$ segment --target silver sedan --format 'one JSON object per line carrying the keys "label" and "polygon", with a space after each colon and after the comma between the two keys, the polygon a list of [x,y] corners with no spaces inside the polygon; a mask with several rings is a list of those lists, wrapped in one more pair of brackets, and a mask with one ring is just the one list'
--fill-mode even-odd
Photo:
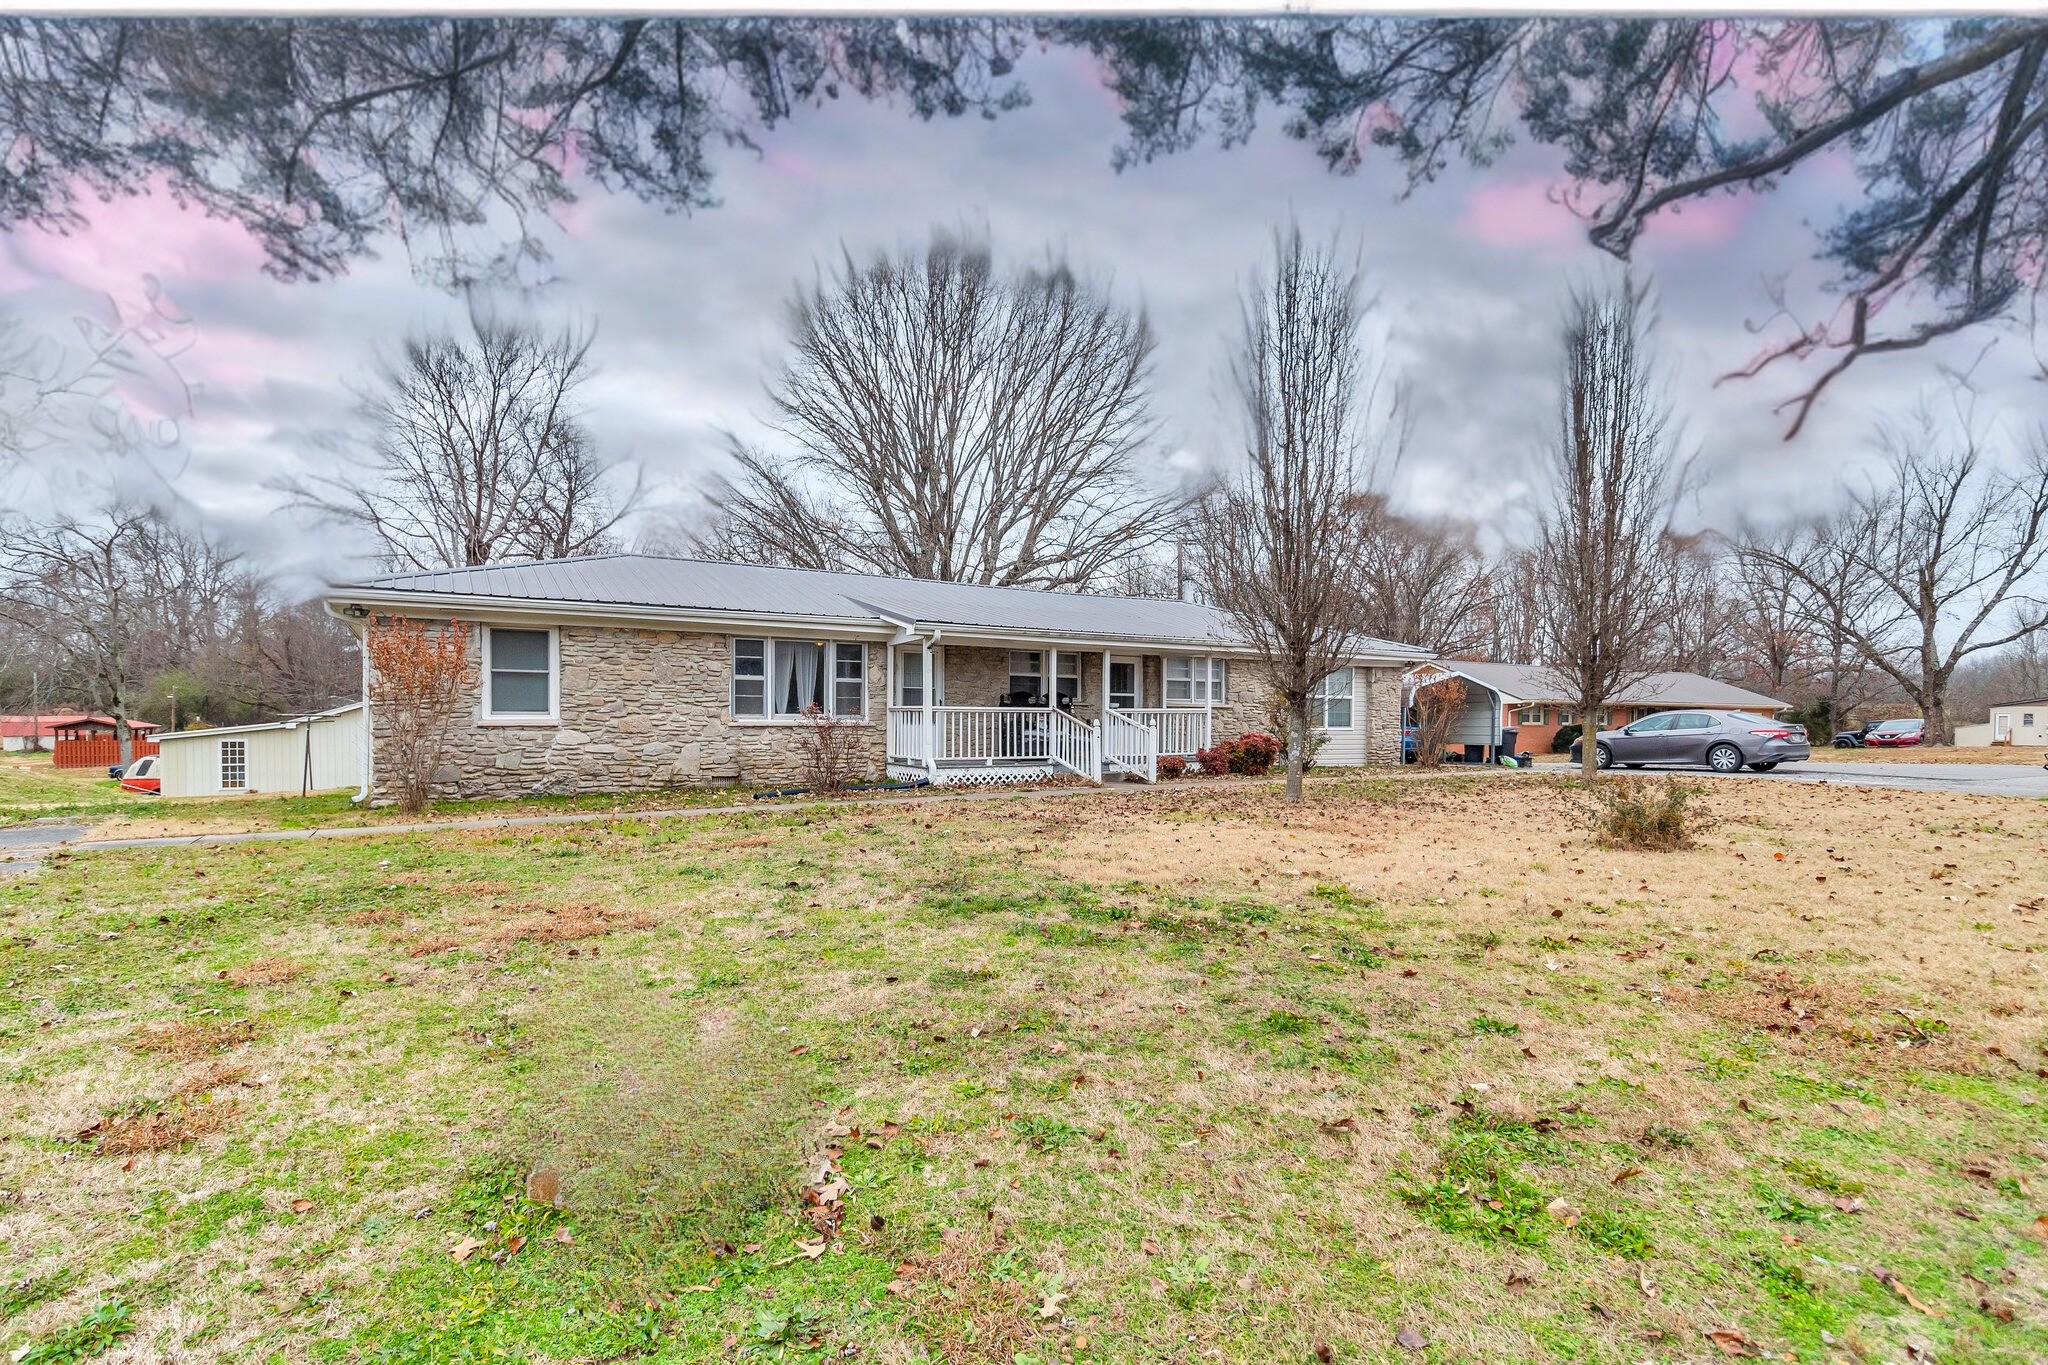
{"label": "silver sedan", "polygon": [[[1811,753],[1807,735],[1802,726],[1774,721],[1758,715],[1731,711],[1675,711],[1650,715],[1620,729],[1600,731],[1596,738],[1596,761],[1601,769],[1618,765],[1634,769],[1650,765],[1701,765],[1722,773],[1734,773],[1746,766],[1756,771],[1770,771],[1782,762],[1807,760]],[[1581,761],[1581,744],[1572,745],[1572,761]]]}

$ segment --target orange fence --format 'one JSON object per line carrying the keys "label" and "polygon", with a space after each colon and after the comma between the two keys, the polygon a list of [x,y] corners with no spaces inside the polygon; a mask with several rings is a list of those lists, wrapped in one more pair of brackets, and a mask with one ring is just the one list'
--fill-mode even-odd
{"label": "orange fence", "polygon": [[[112,738],[91,738],[87,739],[57,739],[53,746],[53,765],[58,768],[108,767],[122,762],[119,740]],[[133,757],[138,758],[158,753],[158,744],[138,737],[133,740]]]}

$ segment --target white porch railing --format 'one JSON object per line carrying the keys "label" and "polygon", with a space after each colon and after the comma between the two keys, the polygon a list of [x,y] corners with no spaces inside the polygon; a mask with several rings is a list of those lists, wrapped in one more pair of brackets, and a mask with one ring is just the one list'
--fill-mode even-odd
{"label": "white porch railing", "polygon": [[1054,709],[1045,713],[1047,725],[1048,756],[1053,763],[1093,782],[1100,782],[1102,778],[1100,731],[1094,723],[1081,721],[1067,713]]}
{"label": "white porch railing", "polygon": [[1124,712],[1112,710],[1104,714],[1101,734],[1103,763],[1106,770],[1114,770],[1141,777],[1148,782],[1156,782],[1158,775],[1159,737],[1155,727]]}
{"label": "white porch railing", "polygon": [[887,714],[888,761],[924,770],[937,778],[943,770],[1014,767],[1055,767],[1099,782],[1111,770],[1157,781],[1159,757],[1170,753],[1189,757],[1209,744],[1210,716],[1206,709],[1164,708],[1110,711],[1097,723],[1049,707],[891,707]]}
{"label": "white porch railing", "polygon": [[1201,749],[1210,747],[1210,712],[1204,708],[1140,708],[1115,713],[1151,726],[1158,736],[1157,753],[1161,755],[1178,755],[1190,758]]}

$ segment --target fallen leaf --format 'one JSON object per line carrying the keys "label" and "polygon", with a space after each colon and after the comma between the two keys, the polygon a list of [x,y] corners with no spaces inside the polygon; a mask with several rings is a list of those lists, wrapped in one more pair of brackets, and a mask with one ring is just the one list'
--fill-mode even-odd
{"label": "fallen leaf", "polygon": [[805,1259],[816,1260],[824,1254],[829,1245],[828,1239],[820,1237],[813,1242],[800,1240],[796,1244],[798,1254]]}
{"label": "fallen leaf", "polygon": [[1578,1210],[1561,1196],[1552,1200],[1547,1206],[1547,1213],[1568,1228],[1574,1227],[1580,1216]]}
{"label": "fallen leaf", "polygon": [[711,1293],[716,1291],[717,1281],[705,1284],[686,1286],[680,1291],[686,1293]]}
{"label": "fallen leaf", "polygon": [[1355,1134],[1360,1131],[1358,1122],[1354,1116],[1346,1116],[1336,1120],[1319,1123],[1320,1130],[1330,1134],[1347,1133]]}
{"label": "fallen leaf", "polygon": [[1985,1296],[1979,1298],[1977,1308],[2000,1323],[2012,1323],[2016,1317],[2016,1310],[2008,1303]]}
{"label": "fallen leaf", "polygon": [[312,1200],[301,1197],[291,1201],[290,1207],[293,1212],[302,1214],[312,1210],[315,1206]]}
{"label": "fallen leaf", "polygon": [[1048,1292],[1037,1310],[1040,1319],[1051,1319],[1059,1316],[1062,1304],[1072,1295],[1065,1292]]}
{"label": "fallen leaf", "polygon": [[1865,1206],[1864,1200],[1857,1196],[1839,1196],[1832,1201],[1834,1207],[1838,1210],[1845,1213],[1857,1213],[1862,1211]]}
{"label": "fallen leaf", "polygon": [[2044,1214],[2037,1217],[2032,1224],[2032,1229],[2035,1235],[2048,1238],[2048,1214]]}
{"label": "fallen leaf", "polygon": [[1144,1237],[1141,1242],[1141,1251],[1147,1256],[1157,1256],[1163,1253],[1160,1243],[1150,1237]]}
{"label": "fallen leaf", "polygon": [[1506,1281],[1506,1287],[1512,1290],[1520,1291],[1526,1289],[1534,1283],[1532,1278],[1519,1272],[1514,1272],[1509,1275]]}
{"label": "fallen leaf", "polygon": [[1397,1334],[1395,1340],[1402,1349],[1410,1351],[1422,1351],[1428,1343],[1421,1333],[1411,1328],[1403,1328]]}
{"label": "fallen leaf", "polygon": [[515,1234],[507,1237],[504,1244],[504,1255],[509,1256],[516,1254],[525,1244],[526,1240],[524,1236]]}
{"label": "fallen leaf", "polygon": [[1335,1360],[1334,1350],[1325,1342],[1317,1342],[1314,1347],[1315,1358],[1324,1365],[1328,1365]]}
{"label": "fallen leaf", "polygon": [[574,1245],[574,1237],[568,1227],[558,1227],[552,1235],[552,1240],[563,1245]]}
{"label": "fallen leaf", "polygon": [[1646,1267],[1638,1266],[1637,1277],[1639,1288],[1645,1297],[1651,1299],[1656,1299],[1660,1293],[1656,1282],[1649,1274]]}
{"label": "fallen leaf", "polygon": [[806,1055],[810,1050],[809,1045],[800,1045],[795,1047],[790,1048],[787,1055],[794,1057]]}
{"label": "fallen leaf", "polygon": [[1706,1332],[1707,1339],[1726,1355],[1733,1357],[1753,1357],[1762,1354],[1755,1344],[1741,1332],[1730,1329],[1720,1329]]}
{"label": "fallen leaf", "polygon": [[1940,1317],[1942,1312],[1929,1307],[1917,1299],[1909,1287],[1894,1273],[1883,1267],[1873,1266],[1870,1271],[1871,1275],[1887,1288],[1902,1298],[1918,1311],[1929,1316]]}
{"label": "fallen leaf", "polygon": [[531,1172],[526,1183],[526,1197],[529,1202],[552,1205],[558,1201],[560,1181],[558,1173],[552,1169],[543,1168]]}
{"label": "fallen leaf", "polygon": [[452,1248],[450,1254],[457,1263],[465,1262],[484,1245],[481,1241],[472,1237],[465,1237]]}
{"label": "fallen leaf", "polygon": [[1645,1174],[1645,1168],[1633,1165],[1622,1168],[1611,1180],[1611,1184],[1618,1186],[1630,1180]]}

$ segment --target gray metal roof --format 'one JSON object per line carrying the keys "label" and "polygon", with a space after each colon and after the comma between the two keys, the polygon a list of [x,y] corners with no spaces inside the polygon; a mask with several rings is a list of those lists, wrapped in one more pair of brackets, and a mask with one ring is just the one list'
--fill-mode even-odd
{"label": "gray metal roof", "polygon": [[[1658,672],[1608,702],[1613,705],[1714,708],[1789,708],[1793,703],[1760,694],[1708,676],[1679,672]],[[1531,703],[1569,701],[1570,688],[1556,672],[1546,666],[1442,659],[1440,666],[1474,679],[1512,701]]]}
{"label": "gray metal roof", "polygon": [[[618,554],[390,575],[332,586],[334,600],[412,594],[500,599],[509,602],[646,608],[665,611],[778,615],[876,625],[898,622],[1013,632],[1021,636],[1114,638],[1223,649],[1242,646],[1228,615],[1204,604],[1162,599],[1120,597],[741,564],[639,554]],[[1381,639],[1363,640],[1360,655],[1421,659],[1427,652]]]}

